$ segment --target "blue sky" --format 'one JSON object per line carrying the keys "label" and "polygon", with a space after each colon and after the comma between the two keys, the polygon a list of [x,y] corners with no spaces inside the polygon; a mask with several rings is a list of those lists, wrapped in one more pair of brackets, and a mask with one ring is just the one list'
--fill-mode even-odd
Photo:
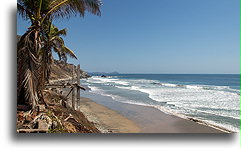
{"label": "blue sky", "polygon": [[[200,73],[214,73],[239,73],[239,24],[239,0],[102,0],[104,4],[101,9],[102,13],[101,17],[88,14],[83,18],[75,17],[68,19],[59,19],[54,22],[60,29],[64,28],[68,28],[68,34],[65,38],[66,45],[74,51],[78,57],[78,60],[69,59],[69,63],[79,63],[84,70],[91,72],[108,72],[117,71],[121,73],[183,73],[187,74]],[[22,35],[30,24],[18,17],[17,26],[17,33]]]}

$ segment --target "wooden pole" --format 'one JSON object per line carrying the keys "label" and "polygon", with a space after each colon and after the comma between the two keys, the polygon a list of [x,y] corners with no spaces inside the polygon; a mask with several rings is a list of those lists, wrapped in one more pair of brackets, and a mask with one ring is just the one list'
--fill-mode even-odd
{"label": "wooden pole", "polygon": [[[72,107],[75,111],[75,88],[73,88],[72,93]],[[72,83],[75,83],[74,77],[75,73],[75,67],[73,64],[73,68],[72,79]]]}
{"label": "wooden pole", "polygon": [[[77,87],[77,107],[81,106],[80,105],[80,89],[81,88]],[[78,65],[77,68],[77,83],[80,87],[80,65]]]}

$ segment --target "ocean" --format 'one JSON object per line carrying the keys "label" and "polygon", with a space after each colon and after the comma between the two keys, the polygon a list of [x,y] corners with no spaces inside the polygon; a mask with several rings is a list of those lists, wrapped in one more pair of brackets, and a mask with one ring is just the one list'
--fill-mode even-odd
{"label": "ocean", "polygon": [[106,77],[94,76],[86,80],[81,80],[81,83],[91,88],[91,92],[105,96],[109,96],[114,100],[123,103],[154,107],[165,113],[177,116],[186,119],[190,118],[201,121],[205,123],[230,130],[234,132],[239,132],[240,108],[240,75],[224,74],[120,74]]}

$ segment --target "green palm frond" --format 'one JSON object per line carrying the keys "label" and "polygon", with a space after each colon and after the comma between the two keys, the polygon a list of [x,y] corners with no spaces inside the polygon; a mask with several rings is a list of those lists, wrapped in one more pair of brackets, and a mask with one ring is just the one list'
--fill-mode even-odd
{"label": "green palm frond", "polygon": [[47,15],[51,15],[53,19],[54,18],[58,18],[60,17],[65,18],[63,17],[69,18],[69,17],[78,15],[79,14],[82,18],[85,14],[85,11],[88,11],[93,14],[97,15],[101,15],[100,8],[101,4],[102,5],[101,1],[97,0],[54,0],[50,5],[50,10],[49,10]]}
{"label": "green palm frond", "polygon": [[50,36],[66,36],[67,34],[67,29],[66,28],[59,30],[57,27],[52,24],[51,25],[50,29],[49,27],[49,32]]}
{"label": "green palm frond", "polygon": [[54,19],[59,18],[70,18],[71,16],[75,16],[79,15],[80,17],[84,17],[85,13],[85,11],[87,11],[95,15],[101,15],[100,8],[102,4],[103,3],[99,0],[19,0],[17,1],[18,13],[21,15],[25,18],[27,17],[32,20],[33,19],[35,19],[41,21],[41,24],[48,18]]}
{"label": "green palm frond", "polygon": [[62,55],[66,55],[65,54],[71,57],[72,58],[78,59],[77,58],[77,57],[72,50],[66,47],[63,39],[61,36],[65,36],[67,34],[67,30],[66,28],[64,29],[59,30],[57,27],[51,24],[50,30],[46,32],[49,32],[48,38],[49,37],[48,41],[50,46],[53,46],[49,48],[53,48],[55,52],[59,55],[59,59],[62,59],[63,56],[65,60],[66,58],[67,60],[67,57]]}
{"label": "green palm frond", "polygon": [[72,50],[65,46],[63,46],[62,49],[63,49],[63,53],[67,54],[68,55],[72,58],[78,59],[77,58],[77,57]]}
{"label": "green palm frond", "polygon": [[60,30],[55,33],[55,36],[66,36],[67,34],[67,29],[65,28],[61,30]]}

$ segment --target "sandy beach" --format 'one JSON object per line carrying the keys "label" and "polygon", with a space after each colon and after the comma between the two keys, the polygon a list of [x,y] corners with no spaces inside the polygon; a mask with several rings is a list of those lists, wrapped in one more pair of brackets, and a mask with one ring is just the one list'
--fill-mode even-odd
{"label": "sandy beach", "polygon": [[104,132],[110,131],[114,133],[226,133],[220,129],[216,129],[212,127],[200,124],[193,121],[180,118],[172,115],[166,114],[152,107],[148,107],[121,103],[113,100],[109,97],[93,94],[86,92],[82,93],[86,98],[86,96],[91,99],[81,98],[81,104],[80,109],[87,117],[90,121],[95,123],[97,127]]}
{"label": "sandy beach", "polygon": [[140,132],[140,128],[132,121],[121,115],[115,111],[108,108],[102,105],[100,105],[94,102],[89,99],[85,98],[82,97],[81,100],[80,111],[86,116],[89,121],[93,122],[100,131],[104,133],[138,133]]}

